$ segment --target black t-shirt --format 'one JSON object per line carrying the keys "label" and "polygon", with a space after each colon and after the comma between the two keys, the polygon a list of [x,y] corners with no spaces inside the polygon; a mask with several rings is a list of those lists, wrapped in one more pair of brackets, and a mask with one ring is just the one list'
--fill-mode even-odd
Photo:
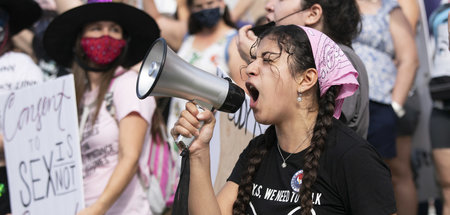
{"label": "black t-shirt", "polygon": [[[333,127],[328,134],[325,148],[319,160],[318,176],[312,188],[313,215],[346,214],[364,215],[368,214],[381,215],[396,213],[395,202],[390,172],[373,147],[338,120],[333,120]],[[253,181],[253,186],[251,200],[246,212],[251,215],[272,214],[300,214],[300,204],[298,192],[300,185],[299,180],[302,176],[303,159],[306,149],[288,158],[286,168],[281,168],[282,160],[276,145],[276,136],[273,125],[265,133],[252,140],[249,145],[242,153],[231,175],[228,180],[239,184],[242,171],[246,169],[249,151],[266,141],[271,141],[271,147],[263,159]],[[284,159],[290,154],[282,151]]]}

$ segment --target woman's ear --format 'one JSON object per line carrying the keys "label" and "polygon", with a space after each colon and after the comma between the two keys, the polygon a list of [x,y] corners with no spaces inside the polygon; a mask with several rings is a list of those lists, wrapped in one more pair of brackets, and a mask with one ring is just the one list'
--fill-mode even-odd
{"label": "woman's ear", "polygon": [[316,85],[318,80],[318,71],[314,68],[311,68],[307,69],[302,73],[298,75],[301,76],[296,78],[298,85],[298,87],[297,92],[304,93],[302,92],[308,91]]}
{"label": "woman's ear", "polygon": [[322,30],[323,21],[322,20],[323,11],[321,6],[318,4],[313,4],[309,9],[309,13],[306,18],[305,23],[306,26],[312,27],[318,29],[316,28],[321,28],[317,30]]}

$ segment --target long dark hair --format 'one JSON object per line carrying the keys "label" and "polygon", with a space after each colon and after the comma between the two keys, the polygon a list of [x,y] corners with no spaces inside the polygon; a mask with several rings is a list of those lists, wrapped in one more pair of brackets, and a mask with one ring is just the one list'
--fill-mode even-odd
{"label": "long dark hair", "polygon": [[323,13],[324,22],[324,27],[323,32],[337,43],[340,43],[350,47],[354,38],[356,38],[361,31],[361,18],[358,5],[354,0],[342,0],[338,1],[334,0],[303,0],[301,7],[304,9],[310,8],[313,4],[318,4],[322,7]]}
{"label": "long dark hair", "polygon": [[[300,202],[302,215],[307,215],[311,214],[312,202],[311,194],[313,185],[317,177],[317,171],[319,164],[319,159],[325,147],[325,139],[329,130],[332,126],[332,119],[335,105],[335,101],[339,88],[333,86],[321,97],[317,86],[317,94],[319,109],[311,140],[311,145],[307,149],[304,159],[304,172],[300,194],[301,197]],[[287,26],[280,26],[272,28],[261,34],[256,44],[263,38],[267,37],[276,41],[280,49],[284,51],[289,55],[288,62],[293,78],[296,73],[302,72],[309,68],[315,68],[314,60],[311,46],[308,38],[303,29],[293,25]],[[253,180],[254,176],[258,169],[260,164],[264,157],[270,149],[274,145],[274,141],[263,141],[263,143],[249,152],[249,158],[246,169],[243,173],[239,184],[238,195],[233,207],[233,215],[244,215],[250,200]],[[264,136],[270,136],[274,129],[269,128]]]}
{"label": "long dark hair", "polygon": [[[157,136],[164,140],[168,135],[166,131],[167,130],[165,118],[163,114],[164,110],[168,105],[168,103],[164,97],[155,97],[155,98],[157,105],[152,117],[152,122],[150,130],[152,137],[153,140],[156,144],[157,140]],[[163,141],[159,142],[163,144]]]}
{"label": "long dark hair", "polygon": [[[201,31],[203,28],[192,16],[192,14],[191,14],[188,21],[188,33],[192,35],[197,33]],[[228,6],[225,6],[224,12],[222,16],[222,18],[226,25],[230,26],[228,27],[236,28],[236,27],[235,23],[231,20],[231,16],[229,11]],[[194,2],[194,0],[187,0],[187,4],[190,9],[193,6]],[[219,1],[223,1],[225,0],[221,0]]]}

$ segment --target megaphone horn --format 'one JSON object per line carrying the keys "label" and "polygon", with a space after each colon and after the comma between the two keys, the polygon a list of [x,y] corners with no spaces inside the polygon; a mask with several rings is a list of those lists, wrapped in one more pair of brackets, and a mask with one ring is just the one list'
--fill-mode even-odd
{"label": "megaphone horn", "polygon": [[[155,96],[176,97],[192,101],[207,109],[215,109],[226,112],[233,113],[237,111],[242,105],[245,98],[245,93],[241,88],[230,81],[216,76],[191,65],[182,59],[168,47],[166,41],[162,38],[158,38],[152,45],[147,53],[139,72],[136,88],[137,95],[141,100],[150,95]],[[189,147],[190,143],[184,142]]]}

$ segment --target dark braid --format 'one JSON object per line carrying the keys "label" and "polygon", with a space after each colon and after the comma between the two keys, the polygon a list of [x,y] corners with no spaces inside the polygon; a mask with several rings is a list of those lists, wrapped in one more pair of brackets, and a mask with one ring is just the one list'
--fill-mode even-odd
{"label": "dark braid", "polygon": [[319,160],[325,146],[325,140],[327,136],[329,130],[332,126],[333,120],[332,121],[335,105],[335,101],[338,91],[339,87],[333,85],[319,100],[319,109],[318,114],[311,141],[311,144],[306,153],[304,157],[304,161],[302,185],[300,191],[301,215],[310,215],[312,207],[312,187],[317,177],[317,172],[319,165]]}
{"label": "dark braid", "polygon": [[[264,141],[252,150],[250,151],[248,156],[249,158],[245,172],[242,175],[241,180],[239,186],[237,199],[234,203],[233,208],[233,215],[246,215],[246,209],[250,201],[252,189],[252,184],[254,176],[258,169],[264,157],[273,145],[271,140],[264,139]],[[273,137],[275,130],[273,126],[267,129],[265,136]],[[256,138],[264,138],[264,136],[260,136]]]}

